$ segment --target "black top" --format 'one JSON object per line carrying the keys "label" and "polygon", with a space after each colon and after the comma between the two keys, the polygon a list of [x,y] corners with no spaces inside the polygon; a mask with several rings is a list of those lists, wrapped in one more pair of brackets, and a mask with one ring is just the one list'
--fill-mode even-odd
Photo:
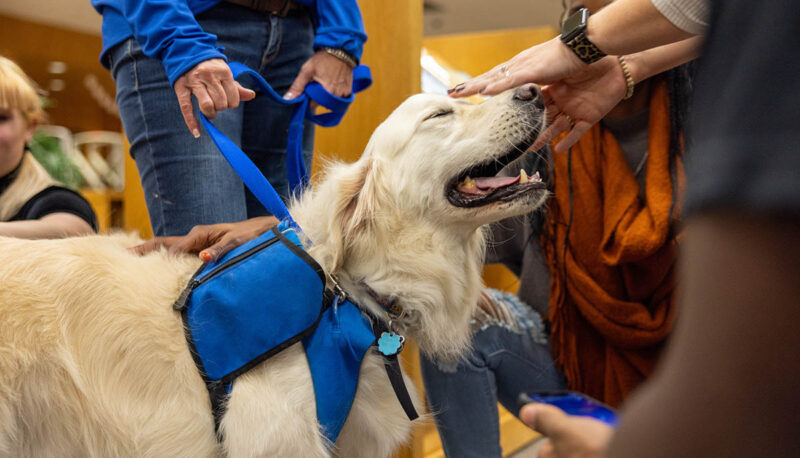
{"label": "black top", "polygon": [[67,188],[56,186],[51,186],[38,193],[27,202],[23,206],[9,221],[33,220],[39,219],[49,214],[58,213],[69,213],[79,217],[87,222],[92,228],[96,232],[98,228],[95,215],[90,205],[80,194]]}
{"label": "black top", "polygon": [[[87,222],[96,233],[98,228],[95,215],[89,203],[79,194],[67,188],[56,186],[51,186],[38,193],[25,203],[22,207],[9,221],[35,220],[54,213],[68,213],[78,216]],[[17,177],[21,168],[22,160],[19,165],[12,171],[4,176],[0,177],[0,197]]]}
{"label": "black top", "polygon": [[800,8],[795,0],[777,0],[758,2],[739,0],[713,0],[710,27],[697,80],[689,133],[691,141],[688,145],[687,174],[688,178],[687,213],[695,213],[720,208],[743,209],[785,214],[800,215],[800,80]]}

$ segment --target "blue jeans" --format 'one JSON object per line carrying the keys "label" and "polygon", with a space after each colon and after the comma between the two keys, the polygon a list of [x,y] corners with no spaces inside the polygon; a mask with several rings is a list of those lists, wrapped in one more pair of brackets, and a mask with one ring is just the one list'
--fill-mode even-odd
{"label": "blue jeans", "polygon": [[498,401],[516,416],[520,407],[517,400],[519,394],[523,392],[565,389],[564,378],[555,367],[544,325],[538,313],[511,294],[486,289],[500,313],[478,313],[473,321],[474,331],[471,352],[457,364],[447,365],[422,358],[422,374],[429,405],[433,413],[446,456],[455,458],[472,457],[502,457],[497,406]]}
{"label": "blue jeans", "polygon": [[[238,221],[268,213],[246,188],[207,135],[203,132],[197,140],[188,131],[180,111],[177,98],[160,61],[145,56],[137,42],[132,37],[109,51],[109,63],[117,88],[117,101],[123,125],[131,145],[131,152],[137,164],[154,233],[159,236],[185,234],[195,225]],[[288,90],[303,63],[313,55],[314,28],[310,14],[283,18],[263,14],[232,4],[223,2],[195,17],[205,31],[218,35],[218,43],[230,61],[239,61],[256,70],[281,94]],[[258,95],[254,100],[220,113],[212,123],[246,152],[285,200],[288,193],[285,159],[288,126],[293,108],[270,101],[266,96]],[[303,142],[304,158],[310,170],[313,147],[313,126],[306,121]],[[193,97],[196,118],[200,112]],[[248,86],[247,79],[240,79],[243,85]]]}

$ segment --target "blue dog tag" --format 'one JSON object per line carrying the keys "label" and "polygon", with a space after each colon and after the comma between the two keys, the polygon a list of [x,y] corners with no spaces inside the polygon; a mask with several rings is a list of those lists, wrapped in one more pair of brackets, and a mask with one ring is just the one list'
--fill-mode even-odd
{"label": "blue dog tag", "polygon": [[404,337],[393,332],[383,332],[378,340],[378,348],[381,353],[386,356],[391,356],[399,353],[403,347],[405,339]]}

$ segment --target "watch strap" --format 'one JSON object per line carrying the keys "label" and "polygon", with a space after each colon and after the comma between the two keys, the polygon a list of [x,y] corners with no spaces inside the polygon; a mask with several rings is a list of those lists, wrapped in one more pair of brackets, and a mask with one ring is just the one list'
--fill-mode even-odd
{"label": "watch strap", "polygon": [[602,51],[587,38],[583,30],[570,40],[564,42],[577,56],[582,61],[587,64],[590,64],[606,56],[606,54]]}

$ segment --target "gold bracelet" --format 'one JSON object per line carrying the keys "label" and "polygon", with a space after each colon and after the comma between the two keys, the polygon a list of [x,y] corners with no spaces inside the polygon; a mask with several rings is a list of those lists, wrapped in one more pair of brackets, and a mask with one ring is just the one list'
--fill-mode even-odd
{"label": "gold bracelet", "polygon": [[323,47],[320,49],[348,64],[352,68],[358,67],[358,61],[351,55],[345,51],[341,49],[334,48],[328,47]]}
{"label": "gold bracelet", "polygon": [[617,56],[620,65],[626,82],[627,90],[623,100],[626,100],[632,97],[634,90],[635,85],[632,77],[626,62],[623,56]]}

